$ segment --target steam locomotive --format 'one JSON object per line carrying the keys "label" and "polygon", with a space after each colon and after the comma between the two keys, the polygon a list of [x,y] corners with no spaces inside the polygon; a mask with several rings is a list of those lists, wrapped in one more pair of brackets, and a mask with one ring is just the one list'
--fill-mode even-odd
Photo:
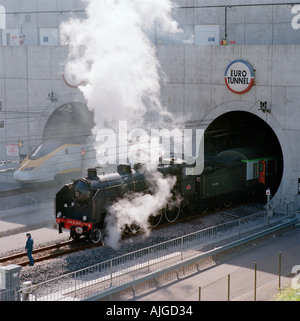
{"label": "steam locomotive", "polygon": [[[228,207],[234,201],[239,201],[246,198],[265,195],[266,187],[277,188],[280,180],[280,157],[267,151],[265,147],[248,147],[224,151],[213,157],[206,157],[202,174],[193,176],[187,175],[185,170],[188,165],[183,162],[172,161],[167,165],[159,164],[156,169],[165,177],[169,175],[176,176],[176,184],[173,190],[173,196],[180,195],[181,203],[176,209],[162,209],[158,216],[150,216],[148,222],[151,227],[157,226],[163,219],[173,223],[183,212],[195,213],[204,212],[212,208],[217,209],[223,204]],[[96,243],[102,240],[105,227],[105,218],[107,214],[107,206],[128,193],[141,192],[145,193],[149,192],[145,175],[138,165],[133,168],[127,164],[120,164],[115,173],[98,175],[95,168],[88,170],[87,178],[80,178],[69,184],[64,185],[57,193],[55,197],[55,215],[60,234],[63,228],[70,230],[70,237],[76,239],[83,235],[88,237],[92,242]]]}

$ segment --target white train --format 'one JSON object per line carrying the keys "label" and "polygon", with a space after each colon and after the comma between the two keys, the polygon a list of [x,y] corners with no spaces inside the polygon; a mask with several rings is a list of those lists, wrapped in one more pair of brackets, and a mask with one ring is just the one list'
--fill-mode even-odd
{"label": "white train", "polygon": [[64,177],[70,178],[73,174],[77,174],[86,171],[87,167],[96,166],[96,159],[95,152],[91,145],[68,143],[47,142],[41,144],[32,151],[22,162],[17,170],[13,173],[13,178],[17,181],[24,183],[42,182],[47,181],[58,180]]}

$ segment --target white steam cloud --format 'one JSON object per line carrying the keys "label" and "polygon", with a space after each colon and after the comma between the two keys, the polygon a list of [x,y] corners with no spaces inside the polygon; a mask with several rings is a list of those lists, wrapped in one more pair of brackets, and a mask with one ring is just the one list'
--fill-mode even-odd
{"label": "white steam cloud", "polygon": [[118,200],[108,208],[108,214],[106,217],[106,229],[107,235],[105,239],[105,243],[113,248],[118,248],[122,233],[126,226],[136,225],[143,229],[146,234],[149,234],[150,230],[150,226],[148,220],[151,215],[154,216],[158,215],[160,210],[167,206],[168,203],[172,196],[172,192],[171,191],[176,182],[176,177],[170,176],[164,178],[160,172],[154,171],[146,171],[144,173],[149,187],[150,193],[129,193],[126,198]]}
{"label": "white steam cloud", "polygon": [[86,81],[85,85],[79,87],[87,101],[88,108],[94,111],[96,125],[94,132],[108,125],[112,128],[114,121],[125,120],[142,124],[143,118],[147,111],[154,110],[162,115],[166,112],[160,102],[160,85],[161,77],[160,66],[156,54],[156,47],[147,36],[159,31],[174,33],[179,31],[177,22],[171,18],[172,3],[168,0],[84,0],[87,4],[87,19],[72,19],[62,24],[60,30],[62,43],[69,46],[69,55],[65,70],[70,78],[77,79],[78,83]]}
{"label": "white steam cloud", "polygon": [[[64,72],[68,73],[67,77],[77,83],[83,83],[79,87],[87,102],[88,108],[94,112],[95,127],[92,132],[96,135],[102,128],[115,128],[118,122],[126,120],[131,127],[135,126],[143,128],[146,115],[154,112],[158,120],[166,115],[171,116],[160,102],[160,83],[164,79],[156,53],[156,48],[150,38],[154,39],[156,31],[172,33],[180,32],[178,24],[171,16],[173,6],[170,0],[82,0],[87,3],[85,19],[75,18],[61,24],[60,32],[62,43],[69,46],[69,53]],[[108,237],[106,241],[112,246],[116,247],[120,238],[120,234],[125,225],[137,224],[145,230],[149,232],[148,219],[150,215],[155,215],[158,211],[166,206],[172,195],[171,191],[177,179],[171,177],[164,179],[160,173],[153,172],[147,176],[151,188],[151,194],[129,194],[127,198],[121,199],[111,206],[107,218]]]}

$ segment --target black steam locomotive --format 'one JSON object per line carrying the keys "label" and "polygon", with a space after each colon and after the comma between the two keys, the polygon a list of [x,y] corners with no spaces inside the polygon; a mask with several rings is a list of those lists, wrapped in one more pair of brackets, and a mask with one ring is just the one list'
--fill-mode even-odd
{"label": "black steam locomotive", "polygon": [[[211,208],[217,209],[223,204],[228,207],[233,201],[237,201],[254,196],[264,196],[266,188],[271,187],[278,188],[280,179],[280,159],[278,155],[273,155],[264,148],[253,147],[224,151],[213,157],[206,157],[204,169],[201,175],[186,175],[186,164],[172,161],[167,165],[160,164],[157,169],[165,177],[169,175],[176,175],[177,181],[173,191],[174,195],[180,195],[181,203],[175,210],[162,209],[159,215],[149,218],[149,225],[153,227],[159,224],[162,218],[170,222],[174,222],[184,210],[193,213],[203,212]],[[137,165],[132,169],[130,165],[118,165],[116,173],[97,175],[96,169],[88,169],[88,177],[77,179],[72,183],[64,185],[55,197],[55,214],[60,234],[63,228],[70,230],[70,237],[76,239],[82,235],[88,236],[91,241],[95,243],[99,242],[102,238],[107,212],[107,206],[116,200],[123,197],[128,192],[149,192],[144,173]]]}

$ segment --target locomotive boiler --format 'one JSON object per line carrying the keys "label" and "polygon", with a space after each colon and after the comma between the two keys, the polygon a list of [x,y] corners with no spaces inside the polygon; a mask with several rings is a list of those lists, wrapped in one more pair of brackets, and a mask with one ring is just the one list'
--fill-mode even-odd
{"label": "locomotive boiler", "polygon": [[[186,175],[186,167],[191,166],[181,162],[171,161],[169,165],[159,164],[156,169],[165,177],[169,175],[176,176],[176,184],[173,190],[173,196],[179,195],[181,202],[175,209],[164,208],[157,216],[150,216],[148,221],[150,228],[158,225],[162,219],[173,223],[183,212],[194,213],[205,212],[209,209],[217,209],[222,205],[229,206],[232,202],[246,199],[250,196],[261,197],[267,187],[276,188],[280,179],[280,157],[267,151],[265,147],[248,147],[224,151],[213,157],[206,157],[203,173],[199,175]],[[55,196],[55,217],[61,233],[63,228],[70,230],[70,237],[76,239],[83,235],[88,237],[92,242],[96,243],[102,240],[105,227],[105,216],[109,215],[107,210],[108,206],[128,193],[149,193],[145,172],[138,166],[132,167],[127,164],[120,164],[115,173],[98,175],[95,168],[89,169],[87,177],[78,179],[69,184],[64,185]]]}

